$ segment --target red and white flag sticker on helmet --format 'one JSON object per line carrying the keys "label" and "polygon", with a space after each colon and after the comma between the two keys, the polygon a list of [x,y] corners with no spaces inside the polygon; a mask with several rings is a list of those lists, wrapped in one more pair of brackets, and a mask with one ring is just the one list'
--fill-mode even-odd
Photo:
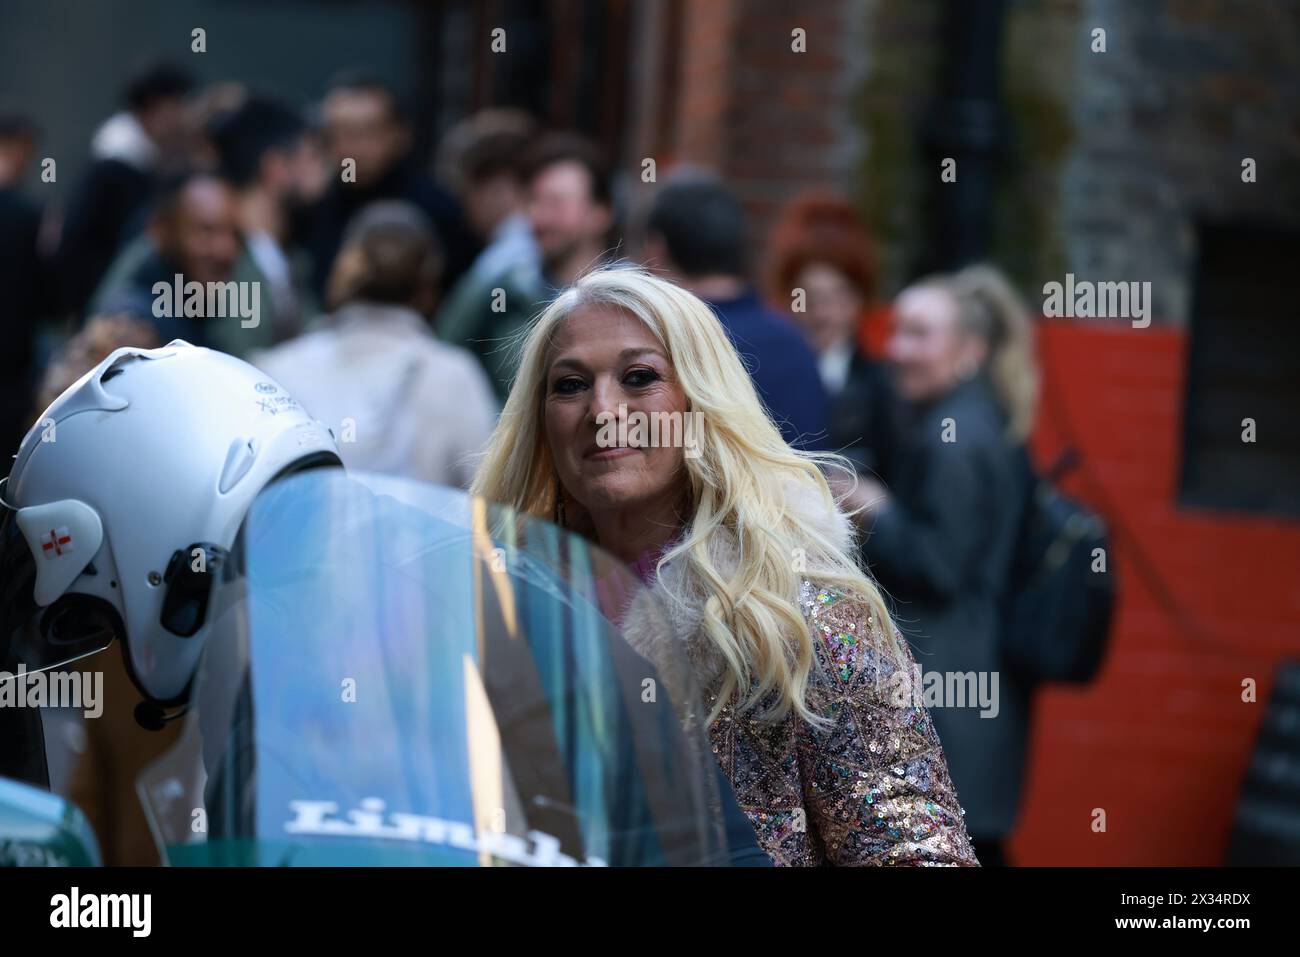
{"label": "red and white flag sticker on helmet", "polygon": [[56,529],[52,529],[42,542],[42,549],[46,559],[61,557],[65,554],[74,550],[72,536],[67,526],[63,526]]}
{"label": "red and white flag sticker on helmet", "polygon": [[16,521],[37,561],[34,599],[39,606],[47,606],[64,593],[98,551],[103,537],[102,523],[96,511],[81,501],[72,499],[19,509],[16,515]]}

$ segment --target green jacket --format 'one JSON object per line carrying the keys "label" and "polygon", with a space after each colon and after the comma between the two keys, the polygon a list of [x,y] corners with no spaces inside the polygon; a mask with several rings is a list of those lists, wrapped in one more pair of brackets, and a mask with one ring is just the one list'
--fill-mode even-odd
{"label": "green jacket", "polygon": [[499,401],[504,402],[514,376],[522,335],[534,317],[549,301],[550,295],[534,271],[518,266],[491,279],[479,279],[469,272],[454,286],[441,306],[435,320],[435,330],[442,341],[468,349],[477,357],[491,380]]}

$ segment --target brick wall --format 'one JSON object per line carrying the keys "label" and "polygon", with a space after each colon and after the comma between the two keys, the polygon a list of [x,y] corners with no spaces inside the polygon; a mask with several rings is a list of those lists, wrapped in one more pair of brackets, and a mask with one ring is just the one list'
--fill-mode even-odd
{"label": "brick wall", "polygon": [[[1060,181],[1061,228],[1068,263],[1081,275],[1152,281],[1155,311],[1181,325],[1189,316],[1195,248],[1193,225],[1198,218],[1248,220],[1300,228],[1300,126],[1300,2],[1289,0],[1246,4],[1212,0],[1166,0],[1137,3],[1088,0],[1059,7],[1080,28],[1070,37],[1075,93],[1066,101],[1074,137]],[[1092,28],[1107,28],[1107,53],[1092,53],[1089,46]],[[1243,184],[1241,162],[1247,156],[1258,162],[1257,183]]]}
{"label": "brick wall", "polygon": [[[1006,4],[1003,91],[1010,124],[1000,169],[991,256],[1033,291],[1071,271],[1080,278],[1151,281],[1155,315],[1178,326],[1188,320],[1196,251],[1194,225],[1199,220],[1244,220],[1300,229],[1300,146],[1300,0],[1245,4],[1222,0],[1039,0]],[[919,128],[934,93],[942,58],[942,0],[830,0],[803,8],[776,0],[714,0],[681,4],[677,85],[675,136],[655,146],[661,154],[719,169],[732,183],[763,230],[774,208],[805,185],[849,188],[882,238],[884,289],[895,290],[906,280],[927,241],[923,205],[938,176],[919,149]],[[790,52],[792,28],[807,30],[807,53]],[[1257,162],[1257,183],[1242,183],[1241,162],[1247,156]],[[1106,30],[1106,52],[1092,52],[1095,28]]]}
{"label": "brick wall", "polygon": [[[1155,314],[1181,326],[1188,320],[1196,250],[1194,225],[1199,219],[1249,221],[1300,229],[1300,178],[1292,174],[1300,159],[1300,0],[1250,4],[1219,0],[1042,0],[1006,5],[1003,92],[1010,128],[1001,163],[992,257],[1032,290],[1073,270],[1079,278],[1151,281]],[[942,41],[941,0],[870,0],[866,36],[872,67],[863,86],[862,123],[869,134],[857,190],[868,215],[885,240],[885,287],[898,288],[925,241],[926,223],[916,215],[935,178],[917,147],[917,125],[934,88]],[[1257,183],[1242,183],[1241,162],[1247,156],[1257,162]],[[1093,29],[1105,29],[1106,52],[1092,52]]]}
{"label": "brick wall", "polygon": [[[662,42],[677,45],[676,78],[667,84],[661,74],[646,81],[672,91],[674,124],[668,134],[655,137],[634,129],[630,141],[645,145],[647,155],[715,169],[733,186],[752,219],[756,247],[778,207],[804,187],[834,185],[848,190],[861,148],[861,132],[854,116],[855,99],[866,69],[869,49],[864,36],[863,6],[850,0],[827,0],[804,8],[779,0],[713,0],[679,3],[675,34]],[[632,94],[643,110],[633,123],[652,124],[656,116],[642,88]],[[805,30],[806,52],[792,51],[792,30]],[[637,31],[642,37],[655,34],[643,17]],[[657,47],[640,55],[667,62]],[[657,16],[669,20],[668,4],[660,4]]]}

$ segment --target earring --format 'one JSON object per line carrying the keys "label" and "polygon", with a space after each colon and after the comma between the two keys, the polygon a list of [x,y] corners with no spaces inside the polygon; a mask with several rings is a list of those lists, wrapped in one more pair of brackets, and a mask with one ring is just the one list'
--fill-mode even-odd
{"label": "earring", "polygon": [[566,517],[563,493],[562,491],[557,490],[557,495],[555,509],[555,524],[563,528],[567,528]]}

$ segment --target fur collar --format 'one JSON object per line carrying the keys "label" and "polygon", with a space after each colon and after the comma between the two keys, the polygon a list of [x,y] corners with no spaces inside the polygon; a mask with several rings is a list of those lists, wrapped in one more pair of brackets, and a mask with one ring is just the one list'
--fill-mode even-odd
{"label": "fur collar", "polygon": [[[701,630],[708,595],[706,586],[689,573],[687,564],[677,559],[663,566],[658,581],[634,598],[623,618],[623,631],[632,645],[670,679],[670,672],[679,670],[683,657],[680,643],[684,643],[691,669],[706,687],[724,671],[725,661]],[[791,484],[785,498],[786,510],[796,513],[816,537],[805,545],[805,569],[802,582],[816,582],[818,570],[827,567],[823,543],[830,543],[851,554],[855,542],[852,520],[837,508],[828,509],[813,488]],[[739,563],[739,543],[732,529],[720,529],[709,542],[710,556],[724,578],[733,574]],[[800,603],[799,593],[789,595],[791,602]]]}

